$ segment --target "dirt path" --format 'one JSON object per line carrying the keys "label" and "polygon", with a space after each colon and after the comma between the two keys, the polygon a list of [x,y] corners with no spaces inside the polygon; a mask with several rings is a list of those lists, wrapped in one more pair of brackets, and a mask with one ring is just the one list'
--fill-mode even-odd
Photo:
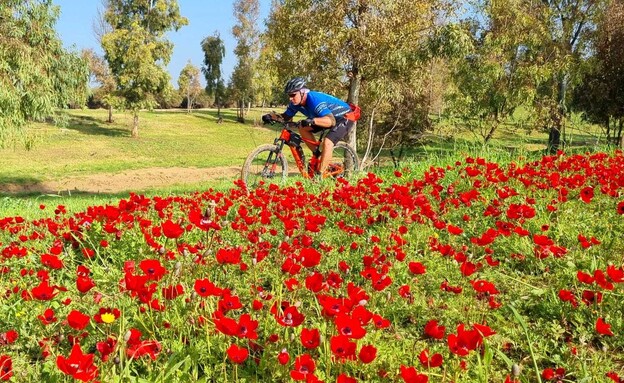
{"label": "dirt path", "polygon": [[152,168],[126,171],[119,173],[110,173],[71,177],[56,181],[47,181],[25,184],[0,184],[0,193],[6,194],[29,193],[36,193],[49,194],[82,192],[91,193],[118,193],[135,190],[139,191],[157,187],[166,187],[171,185],[189,183],[196,183],[213,180],[228,179],[235,179],[240,173],[240,167],[229,166],[227,167],[205,168]]}

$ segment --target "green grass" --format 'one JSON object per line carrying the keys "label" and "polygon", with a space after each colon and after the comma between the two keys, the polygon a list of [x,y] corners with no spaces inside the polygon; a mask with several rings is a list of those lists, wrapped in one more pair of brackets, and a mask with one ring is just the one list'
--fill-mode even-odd
{"label": "green grass", "polygon": [[69,112],[69,125],[61,128],[42,123],[31,127],[32,133],[39,137],[34,147],[30,150],[20,148],[2,149],[3,166],[0,170],[0,182],[22,183],[61,179],[65,177],[155,167],[216,167],[241,163],[250,151],[259,144],[272,141],[275,136],[275,130],[253,126],[253,118],[258,119],[262,111],[254,110],[250,113],[247,125],[235,122],[235,111],[224,110],[224,123],[216,124],[216,110],[201,110],[188,114],[184,112],[141,112],[139,119],[139,139],[130,138],[131,114],[119,112],[114,114],[115,121],[111,124],[106,123],[107,114],[106,110],[75,110]]}
{"label": "green grass", "polygon": [[[1,150],[0,183],[24,184],[60,180],[74,176],[83,176],[99,173],[116,173],[128,170],[161,167],[191,167],[204,168],[241,165],[250,151],[260,144],[272,142],[277,133],[277,127],[253,126],[268,109],[255,108],[250,111],[246,124],[236,123],[236,110],[223,109],[224,122],[217,125],[217,110],[198,110],[190,114],[178,110],[141,112],[139,116],[139,139],[130,137],[132,118],[130,113],[115,111],[113,123],[106,123],[107,110],[68,110],[68,126],[58,127],[49,124],[35,124],[29,128],[31,134],[39,137],[31,151],[20,147]],[[480,156],[486,154],[495,161],[504,163],[518,159],[542,155],[546,147],[547,134],[536,129],[528,131],[513,125],[503,126],[486,147],[468,132],[457,132],[442,120],[418,145],[405,149],[399,162],[399,167],[416,163],[426,170],[429,166],[444,165],[467,156]],[[74,212],[95,204],[112,203],[128,196],[128,192],[110,194],[66,193],[55,194],[28,193],[19,195],[0,196],[0,216],[27,214],[34,218],[39,214],[38,205],[64,205]],[[582,151],[590,149],[608,150],[595,145],[600,141],[600,130],[595,128],[589,129],[576,117],[570,121],[568,133],[569,150]],[[179,194],[212,188],[222,191],[232,186],[233,180],[221,179],[201,182],[190,180],[186,183],[138,191],[149,196]],[[377,172],[393,164],[388,145],[381,153],[380,160],[364,170]],[[361,137],[366,136],[368,126],[359,126]],[[360,158],[366,143],[360,138]],[[374,149],[371,155],[376,155],[378,149]]]}

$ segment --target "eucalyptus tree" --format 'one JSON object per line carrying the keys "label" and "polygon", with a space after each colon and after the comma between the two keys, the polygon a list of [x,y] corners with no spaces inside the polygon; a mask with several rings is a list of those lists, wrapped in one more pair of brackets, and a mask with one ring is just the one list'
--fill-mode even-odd
{"label": "eucalyptus tree", "polygon": [[258,0],[235,0],[234,5],[234,15],[237,22],[232,29],[233,36],[238,40],[234,52],[238,59],[230,80],[230,89],[232,97],[237,101],[237,119],[241,122],[245,121],[244,117],[246,113],[245,106],[253,100],[253,94],[254,86],[253,82],[254,70],[254,66],[258,56],[259,46],[259,33],[257,26],[259,15],[259,5]]}
{"label": "eucalyptus tree", "polygon": [[225,88],[223,83],[221,66],[225,55],[225,46],[218,32],[216,32],[211,36],[205,37],[201,43],[201,47],[204,54],[203,64],[201,70],[206,81],[206,91],[209,96],[213,96],[218,109],[218,116],[221,117],[220,110]]}
{"label": "eucalyptus tree", "polygon": [[117,84],[116,94],[123,100],[123,106],[133,112],[132,137],[138,137],[138,111],[143,108],[152,108],[156,102],[156,96],[170,88],[170,77],[166,69],[173,51],[173,44],[166,39],[166,32],[177,30],[188,23],[187,19],[181,16],[177,0],[108,0],[104,18],[111,30],[100,38],[105,57],[114,76]]}
{"label": "eucalyptus tree", "polygon": [[178,88],[180,93],[186,100],[187,108],[187,112],[191,113],[194,102],[201,93],[202,89],[199,77],[200,77],[200,70],[189,61],[181,71],[178,80]]}
{"label": "eucalyptus tree", "polygon": [[99,103],[108,109],[108,117],[107,122],[112,123],[113,119],[112,115],[114,106],[120,103],[117,96],[115,96],[116,84],[115,79],[112,74],[104,57],[99,55],[92,49],[86,49],[81,52],[82,58],[87,62],[89,73],[91,83],[95,83],[99,86],[93,90],[93,98]]}
{"label": "eucalyptus tree", "polygon": [[608,6],[607,10],[598,24],[594,44],[594,54],[591,59],[591,72],[584,77],[582,82],[574,91],[573,106],[584,112],[589,119],[604,126],[606,130],[607,139],[613,143],[617,143],[620,147],[624,147],[624,137],[623,133],[624,123],[624,0],[614,0]]}
{"label": "eucalyptus tree", "polygon": [[539,16],[540,8],[525,0],[508,0],[504,2],[487,0],[480,0],[472,3],[474,16],[460,24],[465,34],[469,37],[457,56],[452,60],[451,69],[455,87],[448,97],[451,102],[453,117],[458,117],[469,129],[486,143],[490,140],[501,125],[509,120],[518,107],[532,104],[541,78],[547,75],[547,69],[539,63],[540,49],[546,32]]}
{"label": "eucalyptus tree", "polygon": [[86,99],[88,74],[86,62],[76,53],[65,50],[54,27],[59,14],[59,7],[54,5],[48,0],[32,0],[28,1],[2,0],[0,8],[0,147],[22,143],[28,147],[32,142],[24,129],[26,122],[32,120],[40,120],[57,116],[56,110],[73,105],[83,105]]}
{"label": "eucalyptus tree", "polygon": [[543,22],[548,32],[544,40],[542,59],[544,65],[548,67],[550,73],[547,84],[541,88],[538,102],[547,105],[547,112],[550,116],[547,127],[549,132],[548,147],[552,153],[560,147],[562,131],[568,111],[568,98],[569,89],[574,87],[582,77],[584,66],[584,61],[591,51],[594,31],[598,22],[610,0],[542,0],[543,12],[544,17]]}
{"label": "eucalyptus tree", "polygon": [[[442,1],[408,0],[320,0],[312,2],[303,0],[274,0],[267,26],[266,41],[273,48],[275,66],[282,82],[297,74],[309,77],[314,87],[336,94],[350,102],[362,105],[365,113],[371,114],[373,110],[395,115],[405,112],[402,101],[409,99],[416,100],[423,89],[423,75],[428,58],[421,55],[430,33],[435,26],[436,13],[446,8]],[[352,130],[349,139],[350,144],[355,145],[356,129]]]}

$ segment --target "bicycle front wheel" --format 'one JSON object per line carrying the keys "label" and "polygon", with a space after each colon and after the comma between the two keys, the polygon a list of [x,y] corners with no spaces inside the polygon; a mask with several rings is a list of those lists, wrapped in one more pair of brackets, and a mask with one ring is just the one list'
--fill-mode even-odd
{"label": "bicycle front wheel", "polygon": [[288,167],[287,162],[283,154],[276,145],[270,144],[266,144],[258,147],[248,156],[242,168],[241,174],[241,178],[248,188],[254,188],[258,186],[263,182],[267,182],[282,181],[288,175]]}
{"label": "bicycle front wheel", "polygon": [[327,170],[328,174],[335,178],[346,178],[355,175],[359,170],[359,160],[357,154],[353,148],[344,142],[338,142],[335,146],[332,154],[332,158]]}

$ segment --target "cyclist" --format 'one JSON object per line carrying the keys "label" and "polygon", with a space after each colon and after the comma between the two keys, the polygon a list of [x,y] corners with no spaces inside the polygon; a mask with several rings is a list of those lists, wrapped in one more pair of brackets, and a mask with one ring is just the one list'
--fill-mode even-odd
{"label": "cyclist", "polygon": [[[330,129],[324,140],[319,164],[319,174],[324,175],[331,160],[333,149],[336,143],[348,135],[357,119],[352,112],[352,108],[348,103],[328,94],[308,89],[304,77],[294,77],[285,84],[284,92],[288,95],[290,101],[286,111],[280,114],[271,113],[262,116],[263,123],[269,123],[273,121],[291,121],[298,111],[307,117],[299,122],[299,134],[307,140],[314,141],[314,134],[326,129]],[[319,147],[306,142],[309,149],[318,157]]]}

